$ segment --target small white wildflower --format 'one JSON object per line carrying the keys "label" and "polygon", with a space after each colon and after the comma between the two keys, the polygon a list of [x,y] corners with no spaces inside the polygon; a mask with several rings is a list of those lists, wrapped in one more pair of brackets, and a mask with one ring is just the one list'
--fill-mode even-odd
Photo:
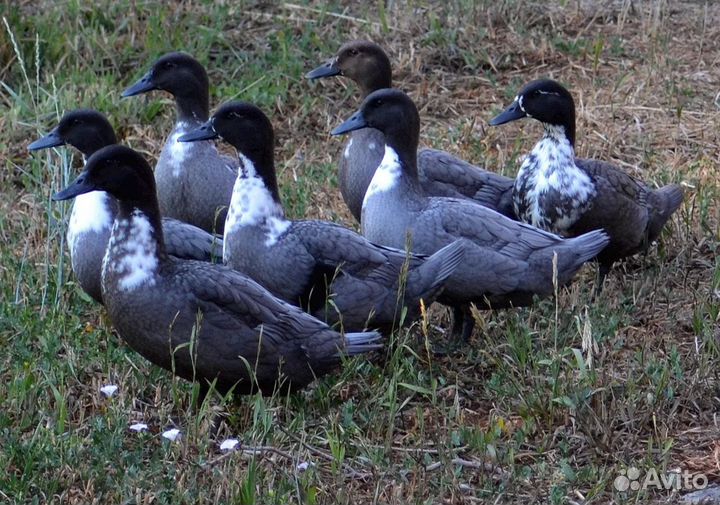
{"label": "small white wildflower", "polygon": [[236,439],[231,439],[233,438],[225,440],[220,444],[220,449],[223,451],[230,451],[235,449],[239,445],[239,441]]}
{"label": "small white wildflower", "polygon": [[308,462],[304,461],[297,464],[296,469],[299,472],[305,472],[308,468],[313,467],[316,465],[312,462]]}
{"label": "small white wildflower", "polygon": [[176,441],[181,435],[181,433],[179,429],[173,428],[162,433],[162,437],[172,441]]}
{"label": "small white wildflower", "polygon": [[135,423],[129,426],[130,430],[138,433],[140,432],[147,431],[148,429],[148,425],[144,423]]}
{"label": "small white wildflower", "polygon": [[106,385],[100,388],[100,392],[107,398],[109,398],[115,395],[118,390],[118,386],[114,385]]}

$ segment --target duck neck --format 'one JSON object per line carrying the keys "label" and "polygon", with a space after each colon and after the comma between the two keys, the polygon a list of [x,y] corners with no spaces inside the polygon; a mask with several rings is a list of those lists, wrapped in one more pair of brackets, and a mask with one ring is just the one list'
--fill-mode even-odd
{"label": "duck neck", "polygon": [[373,92],[378,90],[392,87],[392,83],[391,74],[389,72],[382,72],[378,71],[367,75],[357,83],[360,87],[363,99],[364,99]]}
{"label": "duck neck", "polygon": [[116,144],[117,140],[113,131],[107,134],[103,134],[98,131],[93,131],[83,138],[81,142],[74,146],[83,154],[84,161],[97,151],[106,146]]}
{"label": "duck neck", "polygon": [[574,150],[575,142],[575,125],[574,118],[570,119],[563,124],[555,124],[543,123],[544,133],[544,138],[550,139],[559,143],[566,141],[570,144],[570,148]]}
{"label": "duck neck", "polygon": [[207,89],[203,89],[201,85],[175,95],[176,108],[177,114],[177,122],[183,122],[193,124],[200,124],[208,120],[209,114],[209,93]]}
{"label": "duck neck", "polygon": [[102,274],[104,287],[107,283],[113,287],[109,289],[118,289],[122,291],[131,291],[147,285],[153,285],[161,263],[167,258],[164,248],[160,216],[156,206],[120,201],[119,206],[119,211],[114,223],[109,244],[103,262]]}
{"label": "duck neck", "polygon": [[573,145],[566,134],[563,126],[544,124],[544,134],[534,147],[521,166],[516,183],[524,178],[525,174],[541,174],[540,181],[549,178],[552,173],[561,174],[575,169]]}
{"label": "duck neck", "polygon": [[255,160],[239,152],[239,168],[226,220],[225,230],[226,234],[239,227],[248,226],[273,227],[286,221],[278,189],[274,167],[272,161],[255,159]]}
{"label": "duck neck", "polygon": [[130,230],[134,232],[139,232],[143,237],[143,241],[147,248],[152,254],[158,258],[162,258],[166,257],[162,225],[162,221],[157,201],[151,202],[127,201],[118,201],[118,211],[113,228],[113,234],[116,228]]}
{"label": "duck neck", "polygon": [[389,151],[396,153],[398,160],[406,179],[412,184],[419,186],[417,163],[417,153],[419,141],[419,124],[415,125],[411,122],[407,128],[403,128],[402,131],[390,131],[385,133],[386,148],[385,152],[387,157]]}
{"label": "duck neck", "polygon": [[538,150],[541,155],[543,151],[548,153],[547,159],[538,160],[543,164],[552,164],[555,160],[560,165],[574,165],[574,135],[568,133],[567,126],[547,124],[543,123],[544,133],[542,138],[533,151]]}
{"label": "duck neck", "polygon": [[414,197],[421,194],[420,186],[417,175],[416,160],[415,152],[409,153],[399,152],[396,147],[386,143],[383,159],[375,172],[365,195],[363,207],[372,199],[382,195],[395,193],[400,194],[402,199]]}

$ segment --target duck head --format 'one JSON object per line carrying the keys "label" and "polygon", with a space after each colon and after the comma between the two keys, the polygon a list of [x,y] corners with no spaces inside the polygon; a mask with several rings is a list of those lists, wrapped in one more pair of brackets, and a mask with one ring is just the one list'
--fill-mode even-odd
{"label": "duck head", "polygon": [[80,109],[66,113],[55,128],[45,136],[31,143],[27,148],[31,151],[54,147],[68,144],[78,149],[84,156],[88,157],[101,148],[118,142],[114,130],[105,116],[99,112],[91,109]]}
{"label": "duck head", "polygon": [[209,82],[206,70],[198,61],[188,54],[177,52],[173,52],[164,55],[155,62],[150,70],[137,82],[123,91],[122,96],[129,97],[156,90],[162,90],[170,93],[175,97],[181,116],[188,116],[203,121],[207,119],[209,108]]}
{"label": "duck head", "polygon": [[417,184],[417,151],[419,140],[419,113],[413,101],[402,91],[392,88],[388,88],[375,91],[365,98],[359,110],[339,126],[332,130],[331,135],[338,135],[369,127],[374,128],[382,132],[385,138],[385,153],[383,159],[394,159],[393,163],[399,162],[412,184]]}
{"label": "duck head", "polygon": [[[275,197],[279,199],[278,189],[274,167],[274,133],[272,125],[268,117],[256,106],[248,102],[232,101],[224,104],[202,125],[178,138],[178,142],[191,142],[219,138],[231,144],[239,153],[241,160],[241,175],[258,176],[262,178],[267,188],[272,191]],[[243,159],[251,161],[253,174],[244,173],[251,169]]]}
{"label": "duck head", "polygon": [[557,82],[549,79],[541,79],[530,82],[521,90],[510,105],[504,111],[489,122],[490,126],[496,126],[527,117],[533,118],[543,123],[546,127],[562,127],[571,144],[574,145],[575,139],[575,110],[573,98],[567,89]]}
{"label": "duck head", "polygon": [[365,97],[375,90],[391,87],[392,73],[389,58],[380,46],[372,42],[361,40],[349,42],[343,45],[334,56],[324,64],[307,73],[306,78],[315,79],[340,75],[350,78],[360,86]]}
{"label": "duck head", "polygon": [[122,202],[130,203],[137,207],[157,206],[154,175],[146,160],[139,153],[128,147],[116,144],[104,147],[92,154],[85,164],[83,172],[65,189],[53,195],[53,200],[57,201],[70,199],[92,191],[106,191]]}
{"label": "duck head", "polygon": [[416,150],[419,139],[419,114],[415,105],[408,95],[397,89],[389,88],[375,91],[366,97],[358,111],[331,132],[332,135],[339,135],[363,128],[370,127],[380,130],[385,136],[386,143],[396,150]]}

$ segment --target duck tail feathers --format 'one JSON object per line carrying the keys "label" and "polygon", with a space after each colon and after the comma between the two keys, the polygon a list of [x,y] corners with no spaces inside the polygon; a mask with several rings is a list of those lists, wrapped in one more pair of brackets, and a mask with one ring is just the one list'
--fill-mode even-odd
{"label": "duck tail feathers", "polygon": [[345,333],[345,348],[342,354],[349,356],[357,355],[382,349],[383,345],[380,341],[382,339],[382,335],[376,331],[368,331],[364,332]]}
{"label": "duck tail feathers", "polygon": [[680,206],[684,199],[684,191],[679,185],[671,184],[658,189],[652,192],[650,204],[650,214],[648,228],[648,237],[650,242],[654,241],[660,233],[661,229],[670,217]]}
{"label": "duck tail feathers", "polygon": [[594,258],[608,245],[610,239],[607,233],[603,230],[595,230],[568,240],[571,246],[577,254],[576,261],[577,267]]}

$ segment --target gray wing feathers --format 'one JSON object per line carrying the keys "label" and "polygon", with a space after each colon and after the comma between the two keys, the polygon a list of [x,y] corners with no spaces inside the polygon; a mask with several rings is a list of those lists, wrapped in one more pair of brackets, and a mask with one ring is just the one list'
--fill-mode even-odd
{"label": "gray wing feathers", "polygon": [[209,261],[222,258],[223,241],[221,237],[207,232],[193,225],[171,218],[163,218],[162,222],[164,239],[167,253],[175,257],[183,259],[191,259],[203,261]]}
{"label": "gray wing feathers", "polygon": [[386,254],[376,248],[363,237],[354,231],[332,223],[319,221],[297,221],[293,227],[307,250],[318,262],[326,266],[337,266],[343,263],[356,264],[360,262],[379,265],[386,263]]}
{"label": "gray wing feathers", "polygon": [[462,240],[456,240],[456,241],[444,247],[431,256],[416,268],[410,270],[408,274],[407,293],[409,297],[417,299],[421,298],[428,302],[435,298],[444,286],[447,280],[456,270],[464,258],[465,254],[465,246]]}
{"label": "gray wing feathers", "polygon": [[424,149],[418,152],[418,172],[421,183],[428,194],[451,197],[462,197],[472,199],[509,217],[515,217],[512,202],[512,191],[515,180],[473,165],[446,152],[433,149]]}

